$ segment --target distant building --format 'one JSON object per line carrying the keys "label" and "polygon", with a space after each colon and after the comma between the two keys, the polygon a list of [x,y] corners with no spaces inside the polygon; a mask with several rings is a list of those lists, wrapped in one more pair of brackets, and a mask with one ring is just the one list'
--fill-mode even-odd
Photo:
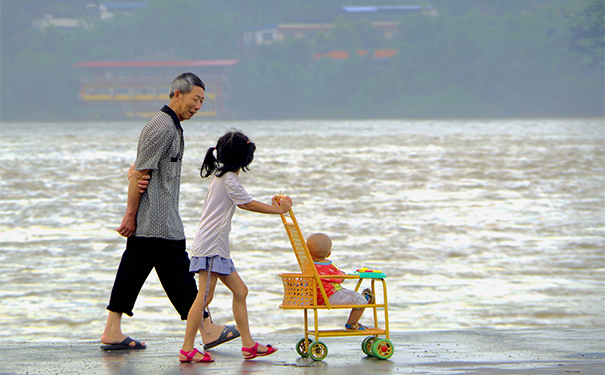
{"label": "distant building", "polygon": [[88,29],[92,28],[92,23],[84,18],[79,18],[62,15],[60,16],[55,16],[51,14],[45,13],[41,18],[32,20],[31,24],[32,27],[40,29],[41,32],[44,33],[48,27],[54,27],[60,29],[70,29],[81,28]]}
{"label": "distant building", "polygon": [[[113,18],[115,14],[131,15],[140,9],[147,6],[147,2],[99,2],[98,7],[99,15],[100,19],[105,21]],[[87,4],[88,7],[93,8],[97,5],[95,4]]]}
{"label": "distant building", "polygon": [[[278,41],[282,41],[287,38],[298,38],[311,39],[319,32],[328,34],[335,24],[331,23],[298,23],[296,24],[275,24],[247,29],[244,33],[244,38],[243,43],[245,48],[249,49],[264,44],[268,44]],[[360,15],[377,14],[419,13],[425,16],[437,16],[437,11],[431,7],[415,6],[344,6],[340,8],[340,13],[344,15],[358,15],[357,20]],[[385,39],[392,39],[398,27],[399,21],[369,21],[374,28],[380,31]]]}
{"label": "distant building", "polygon": [[87,115],[97,117],[139,117],[148,118],[156,114],[163,105],[169,102],[169,86],[173,79],[180,73],[189,71],[198,74],[206,86],[206,98],[202,108],[198,115],[213,116],[224,116],[229,114],[227,104],[230,97],[230,90],[229,83],[225,70],[237,64],[239,60],[187,60],[163,55],[145,56],[136,60],[122,61],[88,61],[75,63],[72,68],[82,70],[80,81],[80,91],[78,96],[83,105],[79,111]]}
{"label": "distant building", "polygon": [[[340,60],[349,59],[350,55],[349,51],[331,51],[324,53],[315,53],[312,58],[315,60],[323,58],[327,58],[335,60]],[[387,60],[395,56],[399,52],[395,49],[379,49],[371,51],[372,53],[370,57],[374,60],[379,61]],[[358,56],[366,56],[370,51],[366,50],[359,50],[354,53]]]}
{"label": "distant building", "polygon": [[437,10],[430,6],[426,7],[422,6],[343,6],[341,8],[343,12],[348,13],[408,13],[419,12],[425,15],[430,16],[437,16]]}
{"label": "distant building", "polygon": [[267,25],[256,28],[246,30],[244,34],[244,46],[254,46],[264,44],[269,44],[275,41],[282,41],[288,37],[293,37],[310,39],[318,32],[328,33],[333,26],[333,24],[281,24]]}
{"label": "distant building", "polygon": [[47,27],[53,27],[63,29],[75,29],[79,28],[92,29],[94,20],[110,21],[116,14],[127,15],[131,15],[148,5],[145,1],[131,2],[112,2],[88,3],[80,8],[76,7],[68,10],[61,10],[46,12],[39,18],[32,20],[32,26],[39,29],[44,33]]}
{"label": "distant building", "polygon": [[[282,24],[268,25],[252,29],[246,30],[244,34],[244,46],[249,48],[263,44],[269,44],[278,41],[283,41],[284,39],[292,37],[297,38],[312,39],[317,32],[322,32],[328,34],[335,25],[331,23],[326,24]],[[382,21],[384,22],[370,22],[373,27],[381,31],[386,39],[391,39],[397,29],[398,22]]]}

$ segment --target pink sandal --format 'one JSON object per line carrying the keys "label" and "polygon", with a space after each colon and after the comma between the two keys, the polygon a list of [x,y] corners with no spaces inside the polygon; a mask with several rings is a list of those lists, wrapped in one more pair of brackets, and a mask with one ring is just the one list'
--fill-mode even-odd
{"label": "pink sandal", "polygon": [[[209,353],[205,352],[204,353],[200,352],[195,348],[194,347],[194,351],[186,352],[182,350],[180,351],[179,358],[180,362],[192,362],[196,363],[205,362],[214,362],[214,360]],[[201,359],[194,359],[194,356],[198,353],[203,354],[203,358]]]}
{"label": "pink sandal", "polygon": [[[278,351],[278,349],[274,348],[270,345],[267,345],[267,351],[263,353],[258,353],[258,348],[259,344],[257,341],[254,346],[250,348],[248,348],[242,347],[242,351],[243,356],[246,360],[253,359],[257,357],[267,356],[274,353]],[[243,354],[243,352],[247,352],[251,354],[247,355]]]}

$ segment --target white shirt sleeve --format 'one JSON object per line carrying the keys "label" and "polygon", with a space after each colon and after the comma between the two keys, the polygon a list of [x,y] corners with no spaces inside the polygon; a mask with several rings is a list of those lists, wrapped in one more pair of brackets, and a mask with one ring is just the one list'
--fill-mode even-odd
{"label": "white shirt sleeve", "polygon": [[249,193],[245,189],[241,183],[238,176],[233,173],[228,173],[223,177],[226,179],[225,186],[227,193],[229,197],[235,205],[245,204],[249,203],[253,200]]}

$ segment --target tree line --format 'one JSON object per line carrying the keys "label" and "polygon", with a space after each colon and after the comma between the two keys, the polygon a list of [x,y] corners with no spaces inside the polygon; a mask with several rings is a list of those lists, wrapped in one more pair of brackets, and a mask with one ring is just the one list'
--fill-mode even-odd
{"label": "tree line", "polygon": [[[239,63],[228,71],[232,95],[229,106],[235,118],[426,118],[451,117],[604,116],[603,0],[493,0],[488,2],[476,0],[418,0],[416,4],[437,9],[438,16],[428,16],[417,13],[346,14],[340,10],[343,5],[390,5],[398,1],[291,0],[225,1],[149,0],[147,6],[128,16],[117,16],[110,22],[95,21],[92,29],[64,30],[49,28],[43,33],[31,27],[31,18],[39,14],[35,9],[49,11],[72,10],[82,6],[82,0],[66,0],[59,3],[36,0],[1,0],[0,120],[62,120],[75,118],[80,72],[69,68],[75,62],[93,60],[126,60],[150,53],[167,52],[189,59],[240,59]],[[261,46],[252,54],[242,54],[242,37],[246,29],[269,24],[318,22],[335,24],[329,34],[318,33],[311,39],[294,38]],[[376,20],[399,21],[398,30],[390,40],[374,31],[370,23]],[[328,58],[314,59],[312,54],[335,50],[349,51],[350,58],[341,61]],[[379,49],[394,49],[398,52],[387,60],[374,60],[371,52]],[[370,52],[359,57],[355,52],[364,49]]]}

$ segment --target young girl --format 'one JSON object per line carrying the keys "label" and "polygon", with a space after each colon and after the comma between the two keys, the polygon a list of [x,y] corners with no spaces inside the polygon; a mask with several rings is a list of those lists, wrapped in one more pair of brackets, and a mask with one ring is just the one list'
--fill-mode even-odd
{"label": "young girl", "polygon": [[194,341],[205,309],[212,299],[218,278],[233,294],[233,314],[242,339],[242,355],[247,359],[273,354],[278,350],[269,345],[260,345],[252,339],[249,327],[246,302],[248,288],[237,272],[230,256],[229,241],[229,233],[231,229],[231,221],[236,206],[242,209],[260,213],[279,214],[287,212],[293,206],[290,197],[274,196],[270,205],[253,200],[241,184],[238,176],[241,170],[246,172],[254,157],[255,145],[240,131],[232,131],[221,137],[216,146],[208,149],[202,167],[201,174],[202,178],[213,175],[207,193],[200,222],[193,242],[190,271],[199,273],[199,289],[196,299],[189,312],[185,337],[179,357],[181,362],[213,362],[209,353],[201,353],[194,348]]}

